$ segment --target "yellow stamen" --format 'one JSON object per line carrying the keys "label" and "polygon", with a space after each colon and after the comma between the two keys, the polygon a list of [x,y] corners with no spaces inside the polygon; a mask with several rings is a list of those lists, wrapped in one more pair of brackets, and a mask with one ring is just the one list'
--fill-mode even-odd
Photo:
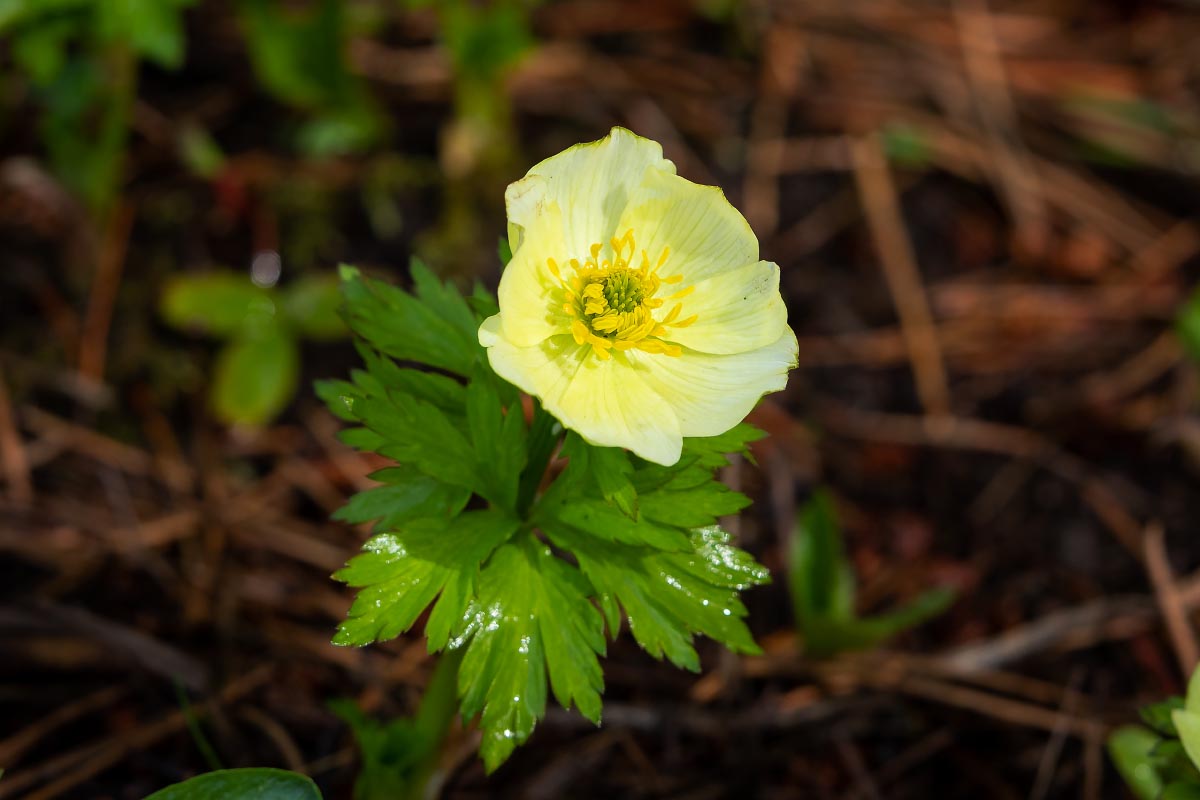
{"label": "yellow stamen", "polygon": [[[604,244],[594,243],[588,249],[589,257],[582,263],[574,256],[562,262],[570,266],[571,274],[565,277],[557,259],[547,258],[547,269],[562,286],[555,293],[561,308],[571,317],[571,335],[578,345],[589,345],[599,359],[610,359],[613,351],[623,352],[635,349],[654,355],[677,356],[682,353],[682,347],[664,340],[669,334],[668,328],[682,327],[695,321],[696,315],[677,323],[683,305],[677,302],[661,320],[655,320],[655,313],[669,300],[681,300],[694,290],[691,286],[665,298],[655,296],[661,285],[682,283],[682,273],[664,278],[657,273],[669,258],[669,248],[664,248],[653,268],[647,251],[637,249],[633,229],[614,237],[607,242],[612,251],[611,258],[601,259]],[[631,266],[638,252],[641,256],[639,267]]]}

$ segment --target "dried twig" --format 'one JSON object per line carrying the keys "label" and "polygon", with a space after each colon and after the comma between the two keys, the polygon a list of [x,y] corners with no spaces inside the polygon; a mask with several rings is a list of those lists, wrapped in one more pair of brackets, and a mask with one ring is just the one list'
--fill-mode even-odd
{"label": "dried twig", "polygon": [[921,281],[916,259],[899,210],[895,187],[882,152],[873,138],[867,137],[856,142],[853,149],[856,181],[863,200],[866,215],[901,324],[920,398],[926,411],[935,416],[946,414],[950,409],[948,381],[932,316]]}

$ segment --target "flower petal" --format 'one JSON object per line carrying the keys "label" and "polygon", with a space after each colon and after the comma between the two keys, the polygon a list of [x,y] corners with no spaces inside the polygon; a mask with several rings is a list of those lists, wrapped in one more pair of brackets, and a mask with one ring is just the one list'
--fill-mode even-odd
{"label": "flower petal", "polygon": [[562,258],[585,258],[592,243],[606,243],[617,231],[617,223],[633,192],[651,167],[666,174],[674,174],[674,164],[663,158],[661,144],[641,137],[623,128],[614,127],[606,138],[574,146],[541,162],[530,169],[525,178],[510,185],[505,193],[510,242],[515,252],[531,236],[527,230],[542,207],[555,202],[564,210],[562,226],[568,251],[558,254]]}
{"label": "flower petal", "polygon": [[530,347],[517,347],[503,338],[499,321],[495,315],[484,322],[479,333],[481,343],[488,348],[489,361],[496,373],[528,393],[538,397],[547,411],[592,444],[628,448],[645,459],[666,465],[677,463],[681,453],[682,439],[677,418],[669,404],[649,388],[622,353],[605,360],[593,356],[590,345],[578,346],[570,336],[556,336]]}
{"label": "flower petal", "polygon": [[745,218],[728,202],[720,188],[695,184],[672,173],[649,168],[645,173],[643,181],[633,194],[617,225],[618,234],[631,229],[635,232],[638,249],[646,251],[652,261],[656,260],[665,248],[669,248],[669,257],[661,272],[664,277],[676,274],[684,275],[683,287],[717,274],[756,262],[759,258],[758,241]]}
{"label": "flower petal", "polygon": [[[772,262],[761,261],[720,273],[694,284],[694,291],[682,300],[681,318],[696,315],[697,321],[688,327],[673,329],[664,338],[697,351],[713,354],[727,354],[740,353],[767,346],[779,339],[787,324],[787,310],[779,291],[779,268]],[[669,302],[663,307],[668,313],[673,305]]]}
{"label": "flower petal", "polygon": [[485,319],[479,330],[479,341],[487,350],[489,362],[496,373],[528,394],[541,398],[546,405],[548,397],[557,400],[561,396],[567,384],[579,368],[590,347],[577,345],[570,336],[555,336],[531,347],[518,347],[505,338],[500,314]]}
{"label": "flower petal", "polygon": [[544,207],[531,221],[526,242],[516,250],[502,275],[498,290],[499,305],[502,310],[501,319],[505,337],[518,346],[532,346],[553,335],[570,332],[572,316],[563,311],[560,290],[561,282],[551,272],[547,264],[549,258],[561,259],[564,247],[562,236],[562,214],[558,205],[554,203]]}
{"label": "flower petal", "polygon": [[623,354],[619,353],[606,360],[589,356],[575,374],[555,407],[545,403],[547,409],[564,423],[594,445],[624,447],[647,460],[668,466],[676,463],[681,456],[682,440],[678,418],[668,403],[645,383]]}
{"label": "flower petal", "polygon": [[628,354],[645,383],[671,406],[678,417],[681,434],[686,437],[716,436],[727,431],[742,421],[764,394],[785,388],[789,370],[797,364],[798,348],[796,337],[789,327],[775,342],[753,351],[730,355],[715,355],[686,350],[678,357],[650,354],[631,349]]}

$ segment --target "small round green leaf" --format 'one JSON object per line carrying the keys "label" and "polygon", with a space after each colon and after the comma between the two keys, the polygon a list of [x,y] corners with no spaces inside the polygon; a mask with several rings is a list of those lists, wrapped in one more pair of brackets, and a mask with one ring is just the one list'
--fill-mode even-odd
{"label": "small round green leaf", "polygon": [[1110,757],[1132,792],[1140,800],[1154,800],[1159,797],[1163,789],[1163,782],[1152,761],[1152,753],[1161,741],[1160,737],[1152,732],[1139,726],[1124,726],[1114,731],[1109,737],[1107,744]]}
{"label": "small round green leaf", "polygon": [[224,423],[257,426],[271,421],[290,402],[297,388],[299,361],[297,344],[281,325],[274,325],[236,339],[227,345],[218,356],[210,398],[213,413]]}
{"label": "small round green leaf", "polygon": [[163,789],[149,796],[144,800],[321,800],[321,795],[315,784],[308,777],[284,770],[267,768],[248,768],[224,770],[207,773]]}
{"label": "small round green leaf", "polygon": [[214,272],[205,274],[177,276],[168,282],[160,301],[160,312],[167,323],[179,329],[196,331],[221,337],[228,337],[273,322],[276,313],[275,304],[267,290],[254,284],[247,274],[228,272]]}

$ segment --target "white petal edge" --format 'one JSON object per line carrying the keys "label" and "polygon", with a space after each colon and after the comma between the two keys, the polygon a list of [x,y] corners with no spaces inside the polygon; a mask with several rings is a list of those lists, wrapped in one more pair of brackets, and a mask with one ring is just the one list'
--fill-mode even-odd
{"label": "white petal edge", "polygon": [[516,250],[529,239],[528,228],[542,205],[557,202],[564,211],[563,230],[568,251],[560,255],[564,258],[586,258],[590,246],[597,242],[604,244],[617,233],[617,223],[635,189],[640,185],[647,170],[653,168],[659,172],[674,174],[675,165],[663,157],[661,144],[639,136],[624,128],[614,127],[606,137],[593,142],[579,144],[540,162],[530,169],[525,178],[508,186],[505,195],[510,244]]}
{"label": "white petal edge", "polygon": [[[681,300],[681,320],[696,314],[697,321],[688,327],[671,329],[667,339],[690,349],[711,354],[729,354],[740,353],[764,347],[778,340],[787,325],[787,309],[779,292],[780,269],[772,262],[761,261],[714,275],[695,284],[692,293]],[[668,301],[661,310],[668,313],[675,303]]]}
{"label": "white petal edge", "polygon": [[503,272],[497,293],[505,338],[519,346],[532,346],[553,335],[570,332],[572,318],[561,307],[560,280],[551,273],[547,261],[551,258],[561,261],[564,247],[562,237],[562,214],[557,203],[551,203],[541,208],[531,221],[526,242],[515,252]]}
{"label": "white petal edge", "polygon": [[770,345],[749,352],[727,355],[715,355],[686,350],[678,357],[629,351],[630,360],[645,383],[671,406],[679,420],[681,434],[686,437],[706,437],[722,434],[744,420],[763,395],[784,389],[789,371],[797,364],[798,346],[795,335],[790,328],[785,328],[783,334]]}
{"label": "white petal edge", "polygon": [[670,254],[660,273],[663,277],[679,274],[683,275],[683,287],[717,274],[759,261],[758,241],[748,222],[728,201],[720,188],[695,184],[670,172],[650,168],[645,172],[642,184],[635,190],[617,225],[618,236],[628,230],[634,231],[639,250],[645,250],[652,261],[656,260],[665,248],[669,248]]}

